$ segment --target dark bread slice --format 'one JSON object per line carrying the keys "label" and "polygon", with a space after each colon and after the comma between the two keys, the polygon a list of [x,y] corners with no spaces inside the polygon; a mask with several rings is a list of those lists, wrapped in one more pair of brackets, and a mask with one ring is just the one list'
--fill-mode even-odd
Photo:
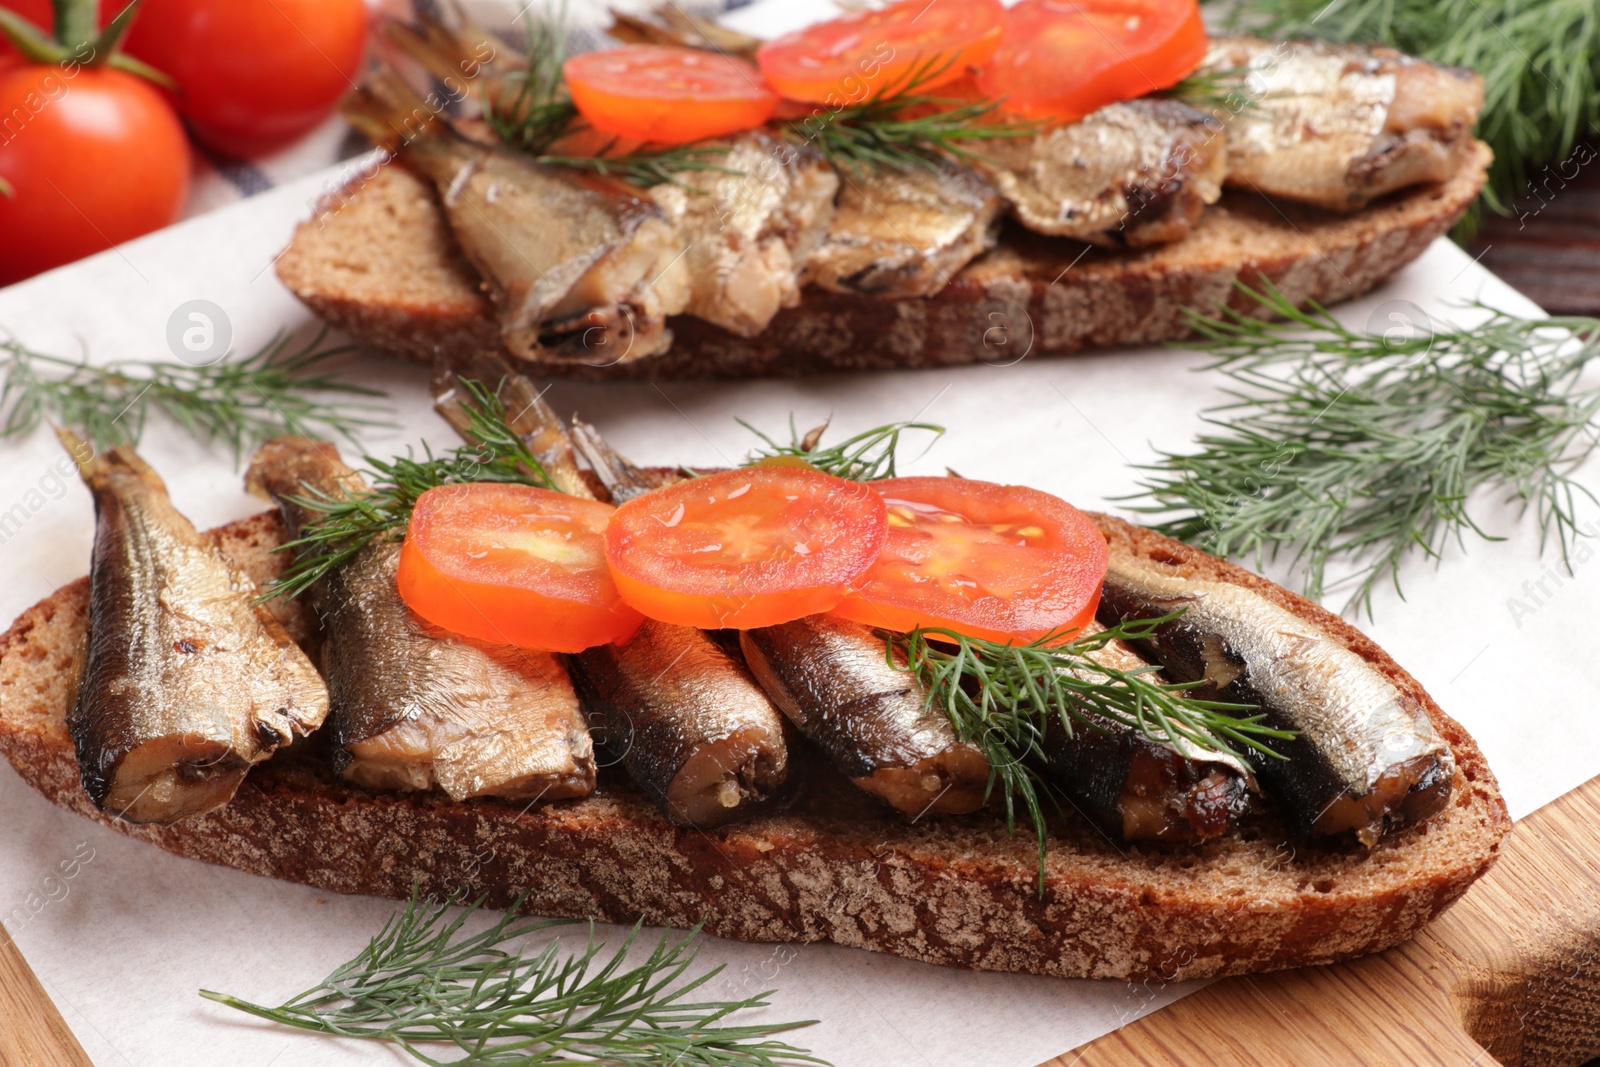
{"label": "dark bread slice", "polygon": [[[1247,313],[1258,308],[1232,285],[1270,280],[1296,302],[1336,303],[1365,292],[1413,260],[1460,218],[1482,188],[1491,152],[1475,141],[1458,174],[1447,183],[1402,191],[1346,216],[1230,190],[1180,242],[1140,251],[1108,251],[1008,228],[998,247],[968,265],[935,297],[892,300],[807,289],[799,306],[782,311],[762,334],[746,340],[688,315],[670,320],[675,342],[667,353],[611,366],[548,362],[535,363],[529,373],[592,378],[738,378],[1012,362],[1027,356],[1063,355],[1091,348],[1159,343],[1188,335],[1183,309],[1212,307],[1221,300]],[[460,361],[501,345],[494,309],[458,250],[437,205],[432,185],[391,164],[353,180],[301,225],[276,267],[281,280],[319,316],[374,348],[428,364],[440,353]]]}
{"label": "dark bread slice", "polygon": [[[50,801],[180,855],[336,891],[404,898],[416,882],[426,894],[483,893],[499,908],[526,888],[533,913],[685,927],[702,920],[713,935],[753,941],[830,941],[941,964],[1072,977],[1172,980],[1326,963],[1383,949],[1415,935],[1491,866],[1510,820],[1477,745],[1385,653],[1339,618],[1256,576],[1141,528],[1100,515],[1107,536],[1192,573],[1248,585],[1330,632],[1420,700],[1455,752],[1458,768],[1450,806],[1427,824],[1396,833],[1373,849],[1289,848],[1271,819],[1253,824],[1240,837],[1185,849],[1114,845],[1073,815],[1054,826],[1042,897],[1031,833],[1008,834],[995,813],[936,817],[909,824],[822,770],[813,771],[789,808],[710,833],[674,827],[611,768],[593,797],[532,808],[490,800],[451,803],[440,794],[379,794],[333,779],[323,752],[289,750],[253,770],[231,804],[172,827],[134,826],[97,813],[84,794],[64,718],[80,674],[87,627],[88,578],[69,584],[22,614],[0,640],[0,747],[24,780]],[[282,568],[282,526],[269,512],[215,530],[219,545],[261,582]],[[299,640],[309,629],[301,609],[293,603],[276,609]]]}

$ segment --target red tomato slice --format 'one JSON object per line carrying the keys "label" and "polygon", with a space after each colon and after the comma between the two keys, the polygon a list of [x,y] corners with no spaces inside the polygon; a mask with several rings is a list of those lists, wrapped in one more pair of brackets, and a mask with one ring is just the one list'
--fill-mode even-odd
{"label": "red tomato slice", "polygon": [[610,505],[535,487],[490,483],[442,486],[423,493],[414,507],[401,554],[397,582],[402,599],[423,618],[452,632],[489,642],[559,652],[573,652],[630,637],[643,618],[620,599],[605,562],[604,531],[614,509]]}
{"label": "red tomato slice", "polygon": [[586,121],[605,133],[665,144],[682,144],[758,127],[768,120],[779,101],[753,65],[742,59],[693,49],[650,45],[630,45],[568,58],[562,69],[575,107]]}
{"label": "red tomato slice", "polygon": [[1208,43],[1197,0],[1025,0],[1006,11],[1003,41],[977,80],[986,95],[1004,98],[1004,108],[1030,118],[1074,121],[1112,102],[1134,99],[1173,85],[1192,72],[1206,55]]}
{"label": "red tomato slice", "polygon": [[606,532],[606,555],[622,598],[652,619],[702,628],[752,628],[780,623],[831,609],[877,557],[886,535],[886,510],[882,498],[868,486],[802,467],[765,466],[727,471],[674,484],[633,499],[618,508]]}
{"label": "red tomato slice", "polygon": [[872,483],[887,503],[889,530],[882,554],[855,591],[833,613],[866,624],[903,632],[918,626],[948,628],[970,637],[997,640],[1034,640],[1052,632],[1079,628],[1091,620],[1098,604],[1108,560],[1107,542],[1087,516],[1059,498],[1032,489],[950,477],[905,477]]}
{"label": "red tomato slice", "polygon": [[819,23],[772,40],[759,49],[756,60],[769,83],[786,97],[838,108],[863,101],[877,91],[903,88],[912,74],[932,65],[938,74],[918,83],[919,92],[963,76],[969,68],[986,63],[1000,44],[1004,10],[999,0],[903,0],[882,7]]}

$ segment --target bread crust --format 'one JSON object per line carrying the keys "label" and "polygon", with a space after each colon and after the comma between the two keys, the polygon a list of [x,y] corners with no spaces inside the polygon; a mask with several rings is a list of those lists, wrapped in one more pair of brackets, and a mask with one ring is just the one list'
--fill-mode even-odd
{"label": "bread crust", "polygon": [[[877,806],[821,766],[806,767],[804,785],[787,808],[713,832],[673,827],[613,768],[602,771],[600,790],[590,798],[530,808],[485,798],[456,804],[437,794],[378,794],[332,778],[312,740],[255,768],[229,806],[171,827],[129,825],[96,812],[84,794],[63,717],[73,701],[87,632],[88,579],[70,583],[23,613],[0,639],[0,748],[26,782],[52,802],[182,856],[335,891],[405,898],[416,884],[427,894],[486,894],[491,907],[504,907],[527,888],[531,913],[686,927],[700,921],[717,936],[754,941],[830,941],[956,967],[1136,981],[1198,978],[1331,962],[1391,947],[1417,933],[1491,866],[1510,822],[1491,773],[1474,741],[1384,652],[1341,619],[1256,575],[1108,515],[1094,517],[1107,536],[1188,573],[1247,585],[1331,633],[1421,702],[1458,760],[1454,795],[1446,811],[1426,824],[1394,834],[1370,852],[1285,846],[1272,823],[1253,824],[1241,837],[1184,849],[1112,843],[1070,813],[1055,822],[1042,895],[1030,833],[1009,834],[993,812],[908,821]],[[213,531],[219,545],[261,583],[281,569],[283,529],[276,513],[264,513]],[[309,622],[297,602],[274,608],[298,640],[308,640]]]}
{"label": "bread crust", "polygon": [[[529,373],[592,379],[731,379],[1014,362],[1121,345],[1148,345],[1189,336],[1183,309],[1212,307],[1221,301],[1245,313],[1259,310],[1233,283],[1270,281],[1295,302],[1337,303],[1367,291],[1413,260],[1458,220],[1481,190],[1492,153],[1474,140],[1457,175],[1444,184],[1406,189],[1348,216],[1229,190],[1179,242],[1143,250],[1107,251],[1010,227],[997,248],[973,261],[936,296],[895,300],[806,289],[799,307],[783,310],[759,336],[744,339],[688,315],[672,318],[673,346],[664,354],[613,365],[535,361]],[[501,345],[494,311],[473,270],[457,252],[430,185],[393,163],[353,178],[300,226],[276,268],[281,281],[319,316],[377,350],[430,365],[438,354],[460,361]]]}

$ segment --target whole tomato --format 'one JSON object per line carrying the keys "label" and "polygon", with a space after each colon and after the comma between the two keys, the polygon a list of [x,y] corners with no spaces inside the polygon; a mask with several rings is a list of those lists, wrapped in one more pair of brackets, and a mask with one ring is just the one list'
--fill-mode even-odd
{"label": "whole tomato", "polygon": [[368,12],[363,0],[142,0],[124,50],[174,79],[179,89],[176,102],[198,141],[229,155],[251,157],[284,146],[324,121],[358,75],[365,45]]}
{"label": "whole tomato", "polygon": [[10,195],[0,195],[0,285],[5,285],[131,239],[176,221],[182,211],[190,180],[190,155],[182,126],[161,92],[143,79],[114,68],[28,63],[0,60],[0,114],[9,117],[0,132],[0,176],[10,187]]}

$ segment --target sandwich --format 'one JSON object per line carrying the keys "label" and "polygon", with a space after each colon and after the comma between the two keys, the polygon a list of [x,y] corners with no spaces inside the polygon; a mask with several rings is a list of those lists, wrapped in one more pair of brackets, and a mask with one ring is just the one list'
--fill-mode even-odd
{"label": "sandwich", "polygon": [[[424,363],[500,349],[543,376],[720,378],[959,365],[1165,341],[1188,335],[1190,313],[1225,304],[1260,313],[1234,283],[1275,285],[1293,302],[1337,303],[1368,290],[1400,269],[1458,221],[1480,192],[1491,153],[1471,135],[1483,98],[1480,78],[1379,47],[1205,36],[1195,17],[1155,32],[1161,62],[1121,41],[1139,76],[1111,57],[1012,48],[1035,20],[1091,18],[1093,3],[1069,9],[1033,0],[1004,11],[992,0],[952,3],[964,19],[836,81],[817,75],[847,39],[892,41],[924,6],[906,1],[763,42],[663,11],[654,19],[619,17],[612,34],[629,44],[565,61],[549,49],[519,55],[476,26],[391,25],[390,37],[439,87],[423,97],[387,66],[374,72],[345,105],[348,117],[387,152],[325,199],[276,264],[280,280],[319,316],[372,347]],[[680,99],[660,85],[697,85]]]}
{"label": "sandwich", "polygon": [[1153,532],[1030,489],[958,478],[894,477],[891,433],[823,450],[814,434],[725,472],[636,467],[586,424],[565,425],[502,357],[482,357],[469,375],[440,366],[435,403],[466,441],[460,451],[382,468],[374,485],[324,441],[279,437],[256,452],[246,482],[276,509],[202,534],[173,509],[158,476],[127,447],[96,455],[65,433],[98,511],[92,573],[26,610],[0,640],[0,747],[24,780],[52,802],[180,855],[345,893],[476,897],[542,914],[682,926],[753,941],[828,941],[956,967],[1128,980],[1200,978],[1330,962],[1394,946],[1428,924],[1493,863],[1510,821],[1482,752],[1409,674],[1347,622],[1260,577]]}

